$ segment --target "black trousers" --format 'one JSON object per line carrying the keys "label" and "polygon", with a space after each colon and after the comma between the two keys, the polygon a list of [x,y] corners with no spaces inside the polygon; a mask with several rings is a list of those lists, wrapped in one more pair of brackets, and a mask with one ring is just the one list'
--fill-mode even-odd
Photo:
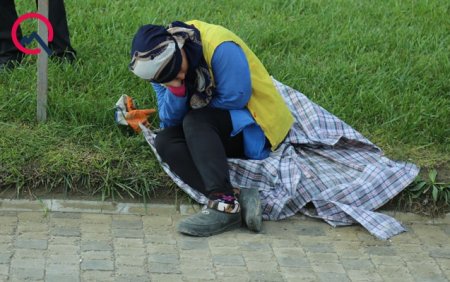
{"label": "black trousers", "polygon": [[232,124],[229,112],[225,110],[210,108],[204,108],[190,111],[184,118],[182,125],[173,127],[166,128],[157,134],[155,141],[155,146],[158,153],[161,157],[179,177],[193,188],[208,196],[212,193],[221,192],[232,192],[227,157],[236,158],[244,158],[243,141],[242,133],[230,138],[232,130]]}
{"label": "black trousers", "polygon": [[[49,47],[57,54],[60,54],[67,50],[74,52],[73,48],[71,47],[69,33],[66,16],[65,8],[63,0],[49,0],[49,20],[51,23],[54,30],[54,37],[53,41],[49,43]],[[22,55],[12,42],[11,33],[12,27],[18,16],[15,7],[14,0],[0,0],[0,57],[7,57],[14,58],[19,57]],[[22,33],[19,27],[17,36],[19,40],[22,38]]]}

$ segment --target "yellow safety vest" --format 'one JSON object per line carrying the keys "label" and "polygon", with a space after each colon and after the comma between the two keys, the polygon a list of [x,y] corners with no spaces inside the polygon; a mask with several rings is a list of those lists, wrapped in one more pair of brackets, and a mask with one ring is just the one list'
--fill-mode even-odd
{"label": "yellow safety vest", "polygon": [[258,58],[240,38],[232,32],[219,25],[210,24],[196,20],[187,21],[187,24],[195,26],[200,32],[204,56],[209,67],[212,79],[211,63],[214,52],[217,46],[224,42],[231,41],[239,45],[243,50],[248,61],[251,75],[252,94],[247,106],[250,112],[257,123],[261,127],[272,146],[272,150],[276,149],[286,136],[293,123],[294,119],[289,109],[281,96],[276,89],[270,76],[265,68]]}

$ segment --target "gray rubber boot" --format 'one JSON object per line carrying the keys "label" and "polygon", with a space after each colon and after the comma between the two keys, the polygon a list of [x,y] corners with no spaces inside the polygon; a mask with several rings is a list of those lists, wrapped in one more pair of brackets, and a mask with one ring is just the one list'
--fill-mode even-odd
{"label": "gray rubber boot", "polygon": [[243,219],[247,226],[249,230],[256,232],[260,232],[262,224],[262,211],[260,197],[258,189],[250,188],[244,188],[240,190],[239,202],[241,206],[241,211]]}
{"label": "gray rubber boot", "polygon": [[237,228],[241,226],[241,213],[227,213],[219,211],[214,209],[208,208],[203,208],[202,211],[183,220],[178,224],[178,231],[181,233],[201,237],[205,237],[217,234]]}

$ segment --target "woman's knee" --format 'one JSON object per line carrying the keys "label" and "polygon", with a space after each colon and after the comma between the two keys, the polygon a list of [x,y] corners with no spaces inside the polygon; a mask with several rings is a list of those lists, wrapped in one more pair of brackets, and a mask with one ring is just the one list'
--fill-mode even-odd
{"label": "woman's knee", "polygon": [[165,160],[169,159],[172,157],[170,156],[174,154],[174,147],[176,147],[177,139],[181,138],[180,137],[175,135],[174,134],[173,130],[167,129],[169,130],[164,130],[160,131],[156,136],[154,145],[156,150],[162,159]]}
{"label": "woman's knee", "polygon": [[228,126],[231,126],[231,119],[228,111],[214,108],[208,108],[206,107],[204,108],[190,111],[183,120],[183,129],[185,133],[192,131],[209,129],[220,130],[229,130]]}

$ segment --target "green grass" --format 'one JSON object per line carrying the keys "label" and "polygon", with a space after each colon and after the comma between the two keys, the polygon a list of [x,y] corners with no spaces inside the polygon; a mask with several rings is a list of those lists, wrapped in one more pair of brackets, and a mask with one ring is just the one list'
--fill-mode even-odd
{"label": "green grass", "polygon": [[[388,157],[414,162],[426,168],[450,169],[450,18],[450,3],[446,1],[371,1],[367,0],[329,1],[232,0],[220,1],[130,1],[79,0],[65,2],[73,46],[77,49],[80,60],[75,66],[51,63],[49,67],[49,122],[43,125],[36,124],[36,58],[28,56],[24,64],[8,74],[1,73],[0,79],[0,189],[13,188],[20,194],[24,187],[31,191],[40,188],[95,193],[108,197],[131,194],[152,197],[155,189],[165,189],[168,182],[141,136],[129,138],[120,134],[113,121],[113,106],[122,93],[138,99],[141,107],[155,107],[155,99],[149,85],[131,74],[127,69],[131,39],[139,26],[146,23],[167,24],[174,20],[198,19],[228,27],[245,40],[276,79],[299,90],[312,100],[350,124],[386,151]],[[18,14],[35,10],[33,1],[19,1]],[[36,29],[29,23],[25,28],[24,34]]]}

